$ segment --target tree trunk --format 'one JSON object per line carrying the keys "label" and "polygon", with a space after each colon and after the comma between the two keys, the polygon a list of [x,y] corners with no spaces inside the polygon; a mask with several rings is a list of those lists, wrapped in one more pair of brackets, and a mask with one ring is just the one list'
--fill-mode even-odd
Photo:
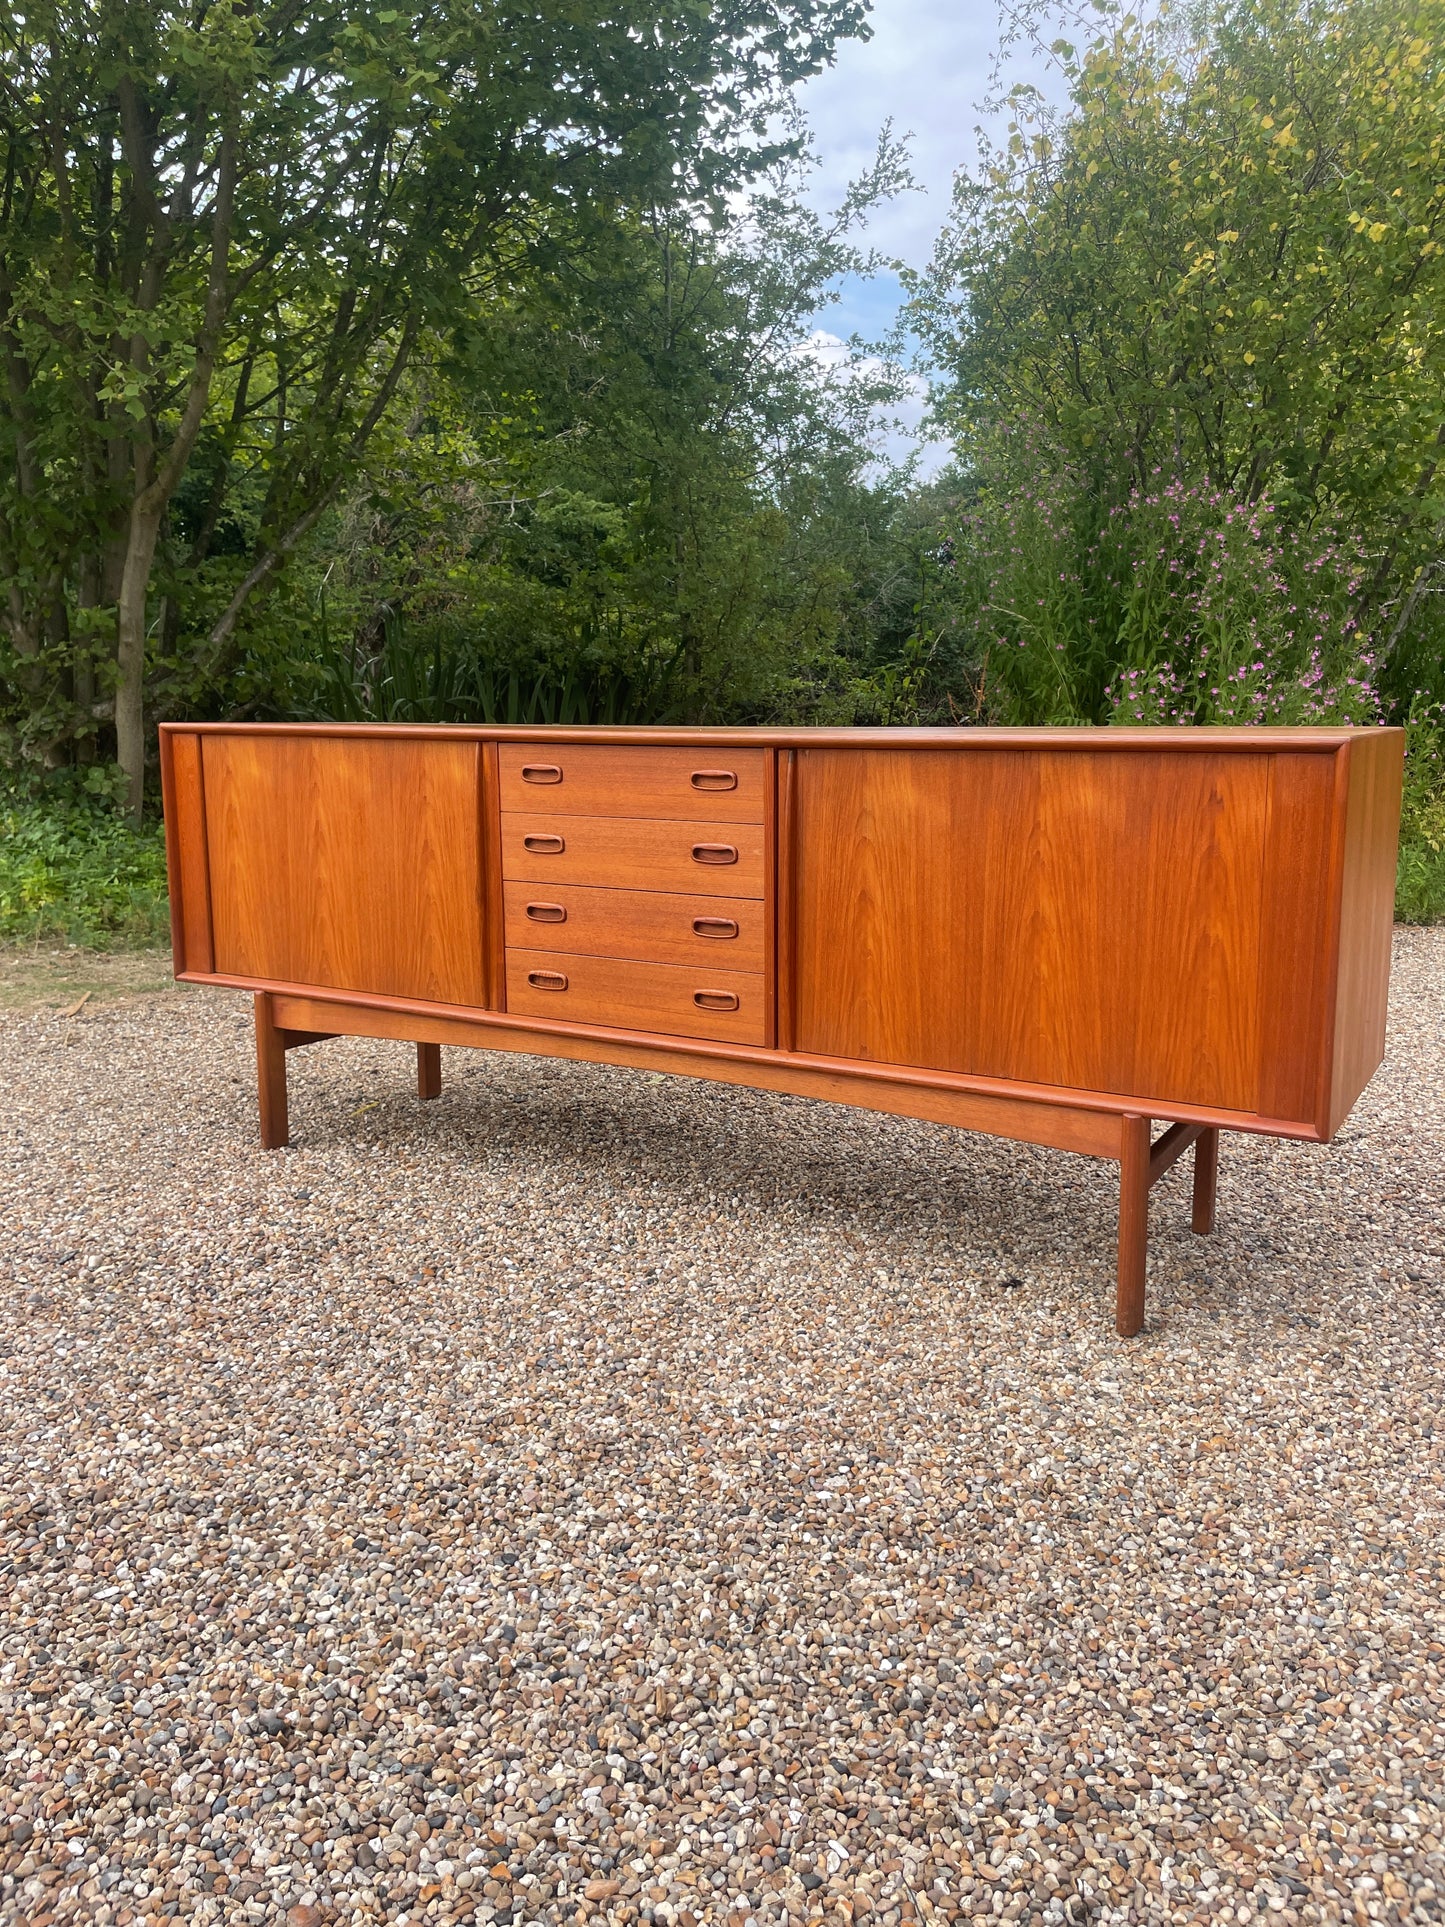
{"label": "tree trunk", "polygon": [[117,761],[126,778],[126,809],[138,825],[141,819],[144,797],[144,767],[145,745],[143,699],[146,631],[147,590],[160,527],[162,508],[146,512],[137,506],[132,516],[118,604],[117,631],[118,676],[115,705]]}

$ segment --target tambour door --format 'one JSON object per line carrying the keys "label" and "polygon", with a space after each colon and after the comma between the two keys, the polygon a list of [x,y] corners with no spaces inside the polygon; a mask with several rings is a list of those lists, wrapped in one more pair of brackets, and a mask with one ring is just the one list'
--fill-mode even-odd
{"label": "tambour door", "polygon": [[[1137,1097],[1166,1111],[1169,1102],[1309,1119],[1317,1115],[1326,992],[1326,883],[1334,757],[1245,751],[1022,747],[948,750],[800,749],[795,777],[795,1037],[798,1050]],[[1270,823],[1291,825],[1284,841]]]}
{"label": "tambour door", "polygon": [[481,746],[473,741],[277,734],[199,734],[215,972],[220,974],[473,1006],[484,1003],[480,762]]}

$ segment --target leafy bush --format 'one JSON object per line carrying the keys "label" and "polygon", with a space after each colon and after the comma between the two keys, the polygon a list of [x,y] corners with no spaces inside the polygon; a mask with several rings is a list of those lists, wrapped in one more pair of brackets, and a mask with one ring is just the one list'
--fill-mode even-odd
{"label": "leafy bush", "polygon": [[0,940],[62,939],[98,948],[137,947],[164,943],[168,935],[168,906],[163,838],[159,824],[136,829],[116,811],[114,770],[94,768],[32,790],[0,793]]}
{"label": "leafy bush", "polygon": [[1105,693],[1111,721],[1242,724],[1369,723],[1379,720],[1371,654],[1362,645],[1353,611],[1365,567],[1364,558],[1326,528],[1304,533],[1286,523],[1268,500],[1251,503],[1220,489],[1176,482],[1134,492],[1111,515],[1085,563],[1094,579],[1092,623],[1102,629],[1099,653],[1119,664]]}
{"label": "leafy bush", "polygon": [[1273,501],[1300,530],[1334,524],[1371,558],[1354,594],[1356,620],[1379,644],[1374,682],[1397,714],[1417,686],[1445,698],[1445,613],[1435,500],[1445,412],[1445,333],[1433,324],[1445,289],[1445,255],[1439,244],[1442,0],[1220,0],[1066,8],[1019,0],[1005,10],[1009,38],[1031,65],[1007,93],[1006,138],[956,174],[952,217],[915,289],[908,317],[933,354],[935,408],[967,461],[1014,423],[1033,422],[1086,480],[1103,516],[1132,486],[1149,493],[1160,474],[1236,488],[1243,502]]}
{"label": "leafy bush", "polygon": [[539,653],[496,655],[458,624],[433,624],[419,635],[409,633],[403,618],[394,612],[385,622],[377,644],[369,649],[354,638],[339,643],[325,636],[311,666],[313,684],[296,714],[333,720],[528,725],[584,725],[665,721],[675,696],[680,649],[638,650],[631,661],[618,661],[595,649],[552,661]]}
{"label": "leafy bush", "polygon": [[1406,722],[1407,744],[1396,904],[1396,916],[1407,923],[1425,923],[1445,920],[1445,704],[1426,705],[1417,699]]}
{"label": "leafy bush", "polygon": [[1302,533],[1270,504],[1202,483],[1157,477],[1114,502],[1042,437],[1017,428],[997,438],[980,463],[978,493],[949,530],[956,583],[956,627],[974,636],[975,708],[997,721],[1027,724],[1372,722],[1379,718],[1371,657],[1356,626],[1354,606],[1366,563],[1354,547],[1321,526]]}

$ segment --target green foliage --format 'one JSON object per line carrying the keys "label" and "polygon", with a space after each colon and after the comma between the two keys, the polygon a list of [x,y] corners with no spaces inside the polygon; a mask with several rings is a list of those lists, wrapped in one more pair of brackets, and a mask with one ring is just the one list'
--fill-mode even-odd
{"label": "green foliage", "polygon": [[545,660],[533,656],[504,661],[483,655],[472,635],[435,626],[423,643],[409,636],[400,615],[387,619],[379,647],[363,655],[355,643],[324,643],[315,661],[314,716],[333,720],[542,725],[643,724],[668,720],[677,690],[678,655],[644,657],[628,668],[602,657]]}
{"label": "green foliage", "polygon": [[533,717],[581,707],[600,718],[756,719],[846,709],[850,660],[866,643],[876,572],[891,567],[892,522],[904,497],[903,478],[872,470],[872,414],[898,392],[894,371],[846,350],[799,348],[833,280],[868,268],[849,231],[902,178],[898,152],[887,143],[837,216],[825,220],[805,207],[797,170],[779,172],[743,224],[711,229],[674,212],[589,227],[587,241],[458,334],[453,354],[408,385],[404,425],[381,437],[342,514],[320,531],[307,565],[325,576],[311,619],[293,641],[273,700],[278,711],[313,714],[319,706],[396,700],[459,719],[510,705]]}
{"label": "green foliage", "polygon": [[913,311],[947,377],[941,408],[971,462],[1010,424],[1034,424],[1078,476],[1103,516],[1131,495],[1174,480],[1273,511],[1300,531],[1331,527],[1367,559],[1352,596],[1357,627],[1372,638],[1387,694],[1398,699],[1418,682],[1443,695],[1437,594],[1445,488],[1445,340],[1437,321],[1445,280],[1441,230],[1445,207],[1445,0],[1225,0],[1225,4],[1167,8],[1149,20],[1105,6],[1103,29],[1081,50],[1056,42],[1071,98],[1062,116],[1020,92],[1008,145],[959,183],[953,216]]}
{"label": "green foliage", "polygon": [[197,9],[174,0],[40,0],[0,17],[0,310],[8,377],[0,392],[0,723],[13,753],[54,762],[115,740],[139,804],[143,681],[156,649],[191,706],[226,701],[244,643],[236,628],[350,486],[419,356],[435,355],[590,231],[659,203],[701,226],[785,147],[766,131],[792,84],[825,61],[839,36],[862,30],[862,0],[654,0],[611,11],[541,0],[518,11],[489,0],[411,0],[403,6],[336,5],[333,0],[227,0]]}
{"label": "green foliage", "polygon": [[0,941],[63,940],[98,948],[159,945],[168,939],[168,908],[163,837],[157,824],[137,829],[119,813],[113,772],[92,768],[81,780],[56,782],[0,795]]}
{"label": "green foliage", "polygon": [[1445,922],[1445,705],[1416,698],[1406,723],[1407,747],[1396,906],[1397,918],[1413,923]]}
{"label": "green foliage", "polygon": [[1157,478],[1104,511],[1075,467],[1035,436],[1016,430],[994,442],[971,503],[952,524],[955,619],[974,638],[976,702],[997,720],[1027,724],[1367,722],[1378,719],[1371,660],[1357,632],[1352,608],[1364,560],[1327,529],[1305,536],[1264,500],[1251,504],[1231,493]]}

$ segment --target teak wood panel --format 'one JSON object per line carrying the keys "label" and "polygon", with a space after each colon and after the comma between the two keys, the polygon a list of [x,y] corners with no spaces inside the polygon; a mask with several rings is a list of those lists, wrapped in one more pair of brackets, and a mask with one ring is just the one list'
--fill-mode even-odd
{"label": "teak wood panel", "polygon": [[878,1080],[872,1072],[835,1067],[823,1069],[780,1058],[759,1062],[703,1053],[664,1038],[595,1038],[562,1030],[539,1037],[534,1031],[486,1028],[474,1020],[438,1014],[414,1015],[363,1005],[344,1005],[284,992],[274,997],[275,1022],[295,1029],[408,1041],[427,1039],[454,1046],[557,1057],[573,1061],[610,1064],[841,1103],[895,1115],[922,1119],[1111,1160],[1119,1155],[1121,1119],[1113,1115],[1011,1097]]}
{"label": "teak wood panel", "polygon": [[1330,943],[1327,910],[1330,897],[1336,802],[1341,773],[1337,755],[1300,754],[1271,756],[1268,821],[1261,892],[1261,933],[1259,986],[1260,1050],[1257,1108],[1265,1115],[1320,1120],[1320,1080],[1327,1066],[1322,1044],[1328,1021]]}
{"label": "teak wood panel", "polygon": [[[550,1054],[552,1038],[563,1034],[648,1051],[656,1049],[743,1068],[761,1087],[783,1089],[767,1082],[772,1070],[781,1063],[908,1091],[929,1090],[1020,1102],[1032,1109],[1064,1109],[1071,1115],[1086,1112],[1116,1120],[1143,1110],[1138,1100],[1117,1094],[1024,1083],[919,1067],[789,1054],[786,1061],[772,1044],[752,1045],[689,1038],[678,1034],[652,1036],[601,1024],[559,1024],[557,1019],[481,1009],[456,1010],[444,1005],[327,988],[324,992],[290,983],[181,972],[184,981],[220,983],[280,998],[325,996],[326,1001],[356,1011],[383,1010],[403,1023],[443,1020],[458,1023],[480,1046],[490,1048],[496,1034],[526,1035],[535,1054]],[[1320,1132],[1313,1121],[1286,1120],[1181,1101],[1168,1106],[1172,1121],[1309,1142],[1319,1142]],[[440,1032],[418,1031],[416,1035],[445,1041]],[[1062,1140],[1039,1138],[1031,1141],[1061,1144]]]}
{"label": "teak wood panel", "polygon": [[498,746],[494,741],[480,743],[480,788],[482,879],[485,1000],[489,1009],[505,1010],[505,925],[501,860]]}
{"label": "teak wood panel", "polygon": [[208,735],[202,745],[216,970],[224,974],[476,1006],[485,1004],[479,744],[473,742]]}
{"label": "teak wood panel", "polygon": [[984,1076],[1251,1111],[1259,1108],[1261,899],[1271,760],[1267,754],[1118,753],[1101,748],[1086,757],[1053,751],[798,751],[796,762],[795,1046],[802,1052],[939,1068]]}
{"label": "teak wood panel", "polygon": [[523,882],[505,884],[506,939],[510,946],[704,967],[717,966],[749,974],[764,970],[764,904],[756,899],[604,889],[564,884],[551,888]]}
{"label": "teak wood panel", "polygon": [[1348,775],[1338,908],[1339,932],[1330,1064],[1331,1084],[1326,1130],[1331,1136],[1342,1123],[1384,1055],[1404,747],[1403,731],[1360,732],[1343,751]]}
{"label": "teak wood panel", "polygon": [[173,733],[162,747],[162,773],[173,947],[179,967],[207,973],[214,969],[205,805],[201,756],[201,738],[194,733]]}
{"label": "teak wood panel", "polygon": [[[763,898],[765,834],[762,823],[569,816],[504,812],[502,818],[502,862],[504,879],[543,883],[572,883],[619,889]],[[730,861],[699,860],[694,850],[716,854],[730,850],[736,854]]]}
{"label": "teak wood panel", "polygon": [[502,809],[514,812],[544,811],[570,815],[655,817],[761,823],[764,817],[765,751],[728,749],[713,753],[663,746],[560,745],[540,742],[535,745],[503,744],[499,750]]}
{"label": "teak wood panel", "polygon": [[1155,726],[1130,728],[1037,726],[774,726],[409,724],[316,722],[276,723],[223,722],[160,725],[201,734],[326,737],[340,740],[491,741],[531,748],[573,744],[613,748],[623,746],[702,749],[831,748],[1057,749],[1073,747],[1086,755],[1104,749],[1212,754],[1235,748],[1256,754],[1278,749],[1335,751],[1361,732],[1345,726]]}
{"label": "teak wood panel", "polygon": [[565,1022],[756,1045],[764,1042],[765,988],[763,976],[701,966],[687,967],[539,950],[507,949],[507,992],[509,1013]]}

